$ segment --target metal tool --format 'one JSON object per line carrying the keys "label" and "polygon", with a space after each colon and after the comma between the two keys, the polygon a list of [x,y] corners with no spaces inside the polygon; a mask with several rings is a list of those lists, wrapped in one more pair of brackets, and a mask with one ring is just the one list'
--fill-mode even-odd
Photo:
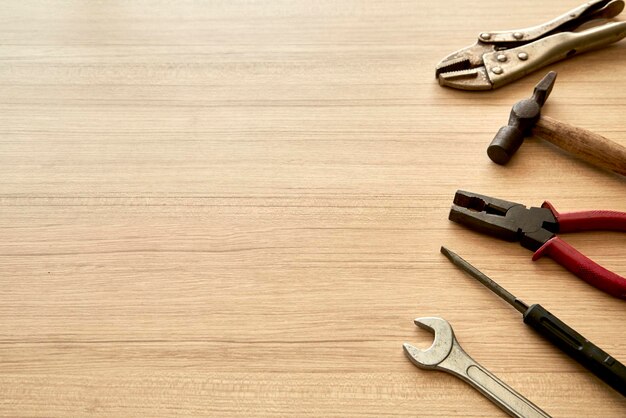
{"label": "metal tool", "polygon": [[458,190],[455,195],[449,216],[451,220],[483,233],[509,241],[519,241],[522,246],[535,252],[532,258],[533,262],[545,254],[570,271],[593,286],[615,297],[626,299],[626,279],[602,267],[579,252],[556,235],[558,231],[562,233],[595,230],[626,231],[626,212],[594,210],[560,214],[548,201],[544,202],[540,208],[536,207],[527,208],[521,204],[474,193]]}
{"label": "metal tool", "polygon": [[412,363],[418,367],[429,370],[440,370],[453,374],[471,385],[506,412],[513,417],[550,417],[546,413],[477,363],[463,350],[456,339],[451,326],[446,320],[438,317],[424,317],[413,320],[418,327],[434,332],[434,341],[431,347],[425,350],[421,350],[407,343],[403,344],[404,351]]}
{"label": "metal tool", "polygon": [[470,275],[512,306],[522,314],[524,323],[532,328],[567,354],[624,396],[626,396],[626,366],[585,338],[544,308],[538,304],[528,305],[510,293],[457,254],[442,246],[441,251],[452,263]]}
{"label": "metal tool", "polygon": [[487,153],[491,160],[499,164],[506,164],[523,143],[525,137],[533,135],[543,138],[564,150],[596,166],[613,171],[622,175],[626,175],[626,147],[585,129],[579,128],[540,114],[541,109],[551,92],[557,76],[557,72],[549,72],[535,87],[532,97],[519,101],[512,107],[509,118],[508,125],[500,128],[488,148]]}
{"label": "metal tool", "polygon": [[436,67],[436,75],[440,85],[465,90],[488,90],[500,87],[524,76],[529,73],[547,65],[586,51],[603,47],[620,40],[626,36],[626,22],[611,22],[574,33],[574,30],[593,20],[614,18],[624,9],[623,0],[598,0],[588,2],[546,23],[529,28],[506,31],[493,31],[480,33],[475,44],[459,50],[445,57]]}

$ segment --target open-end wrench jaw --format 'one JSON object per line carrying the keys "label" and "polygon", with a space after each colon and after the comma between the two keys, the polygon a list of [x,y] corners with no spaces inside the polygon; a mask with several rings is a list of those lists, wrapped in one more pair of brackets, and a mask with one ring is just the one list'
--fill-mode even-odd
{"label": "open-end wrench jaw", "polygon": [[500,380],[475,361],[464,351],[456,340],[451,326],[444,318],[434,317],[422,317],[414,320],[415,325],[434,333],[434,342],[427,350],[421,350],[407,343],[403,344],[404,352],[412,363],[416,366],[423,369],[445,371],[460,378],[474,387],[511,416],[521,418],[549,418],[549,415]]}
{"label": "open-end wrench jaw", "polygon": [[434,339],[433,343],[428,349],[424,350],[419,349],[407,343],[402,344],[405,353],[411,362],[418,367],[426,369],[434,369],[448,357],[453,347],[454,335],[452,328],[448,322],[441,318],[435,317],[423,317],[414,319],[415,325],[423,329],[426,329],[434,334]]}

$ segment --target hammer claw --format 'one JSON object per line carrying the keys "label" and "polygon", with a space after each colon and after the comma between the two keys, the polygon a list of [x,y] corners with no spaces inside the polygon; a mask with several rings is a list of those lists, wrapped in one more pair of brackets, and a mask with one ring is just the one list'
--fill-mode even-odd
{"label": "hammer claw", "polygon": [[555,71],[551,71],[545,76],[542,79],[535,87],[533,93],[532,100],[536,101],[542,107],[549,96],[552,90],[556,80],[557,74]]}

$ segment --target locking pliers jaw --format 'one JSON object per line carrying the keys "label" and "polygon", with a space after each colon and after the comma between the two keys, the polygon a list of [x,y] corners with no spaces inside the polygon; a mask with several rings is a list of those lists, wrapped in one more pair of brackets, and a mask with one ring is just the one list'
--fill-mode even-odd
{"label": "locking pliers jaw", "polygon": [[489,78],[487,71],[483,63],[483,55],[495,51],[495,46],[483,43],[480,40],[473,45],[461,49],[449,55],[439,62],[436,68],[436,76],[440,85],[465,90],[489,90],[493,89],[493,84]]}

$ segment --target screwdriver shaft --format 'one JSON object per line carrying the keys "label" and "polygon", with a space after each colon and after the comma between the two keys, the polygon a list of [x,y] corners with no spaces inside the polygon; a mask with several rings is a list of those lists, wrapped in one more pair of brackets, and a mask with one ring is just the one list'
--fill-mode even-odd
{"label": "screwdriver shaft", "polygon": [[512,306],[521,313],[523,314],[528,310],[529,306],[502,287],[493,280],[472,265],[457,254],[443,246],[441,248],[441,253],[445,255],[453,264],[473,277]]}

